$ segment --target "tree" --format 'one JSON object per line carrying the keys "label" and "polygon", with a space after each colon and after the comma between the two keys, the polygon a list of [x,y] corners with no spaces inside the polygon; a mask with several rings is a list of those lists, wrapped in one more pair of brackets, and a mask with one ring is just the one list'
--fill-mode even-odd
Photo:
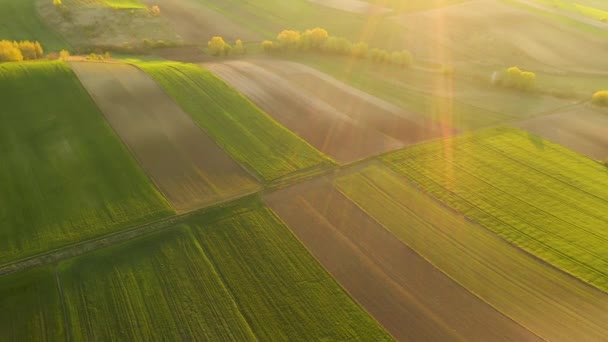
{"label": "tree", "polygon": [[23,56],[17,44],[13,42],[5,40],[1,40],[0,43],[0,62],[4,62],[21,61],[23,60]]}
{"label": "tree", "polygon": [[24,60],[32,60],[37,59],[37,56],[36,47],[34,43],[30,41],[22,41],[17,43],[16,44],[17,47],[21,52]]}
{"label": "tree", "polygon": [[280,46],[285,49],[291,50],[295,50],[298,46],[301,36],[300,32],[298,31],[289,30],[285,30],[278,34],[277,39],[279,43]]}
{"label": "tree", "polygon": [[[598,91],[593,95],[592,99],[592,103],[596,105],[604,107],[608,107],[608,90],[600,90],[602,91]],[[608,166],[608,159],[606,165]]]}
{"label": "tree", "polygon": [[59,7],[63,5],[62,2],[62,0],[53,0],[53,5]]}
{"label": "tree", "polygon": [[70,55],[70,53],[66,50],[61,50],[59,54],[59,58],[64,61],[67,61],[69,59]]}
{"label": "tree", "polygon": [[371,50],[370,54],[372,61],[380,63],[385,63],[390,62],[391,56],[388,51],[383,50],[375,48]]}
{"label": "tree", "polygon": [[344,38],[338,37],[330,37],[324,42],[323,50],[327,52],[332,53],[344,55],[350,55],[352,52],[352,43],[348,40]]}
{"label": "tree", "polygon": [[150,8],[150,13],[155,16],[160,16],[161,12],[160,7],[157,5],[155,5]]}
{"label": "tree", "polygon": [[404,50],[400,52],[394,52],[391,54],[390,61],[394,64],[401,67],[409,67],[412,63],[413,58],[410,52],[405,50]]}
{"label": "tree", "polygon": [[504,71],[498,76],[497,84],[501,84],[505,86],[521,90],[525,90],[529,91],[534,89],[536,86],[536,74],[532,72],[527,71],[523,71],[517,67],[511,67]]}
{"label": "tree", "polygon": [[244,55],[246,52],[245,47],[244,49],[243,42],[239,39],[237,40],[236,40],[235,44],[232,50],[233,54],[238,55]]}
{"label": "tree", "polygon": [[275,45],[272,41],[266,40],[261,43],[261,46],[263,50],[263,51],[269,53],[274,51],[275,49]]}
{"label": "tree", "polygon": [[225,54],[226,50],[226,45],[227,45],[223,38],[218,36],[214,36],[208,43],[209,51],[211,55],[218,56]]}
{"label": "tree", "polygon": [[358,58],[363,58],[367,57],[368,51],[368,46],[365,42],[361,42],[354,44],[352,47],[352,53],[353,57]]}

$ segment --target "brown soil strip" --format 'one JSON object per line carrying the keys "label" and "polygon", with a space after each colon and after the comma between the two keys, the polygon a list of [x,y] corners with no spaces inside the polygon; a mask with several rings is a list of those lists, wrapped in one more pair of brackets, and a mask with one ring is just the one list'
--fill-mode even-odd
{"label": "brown soil strip", "polygon": [[348,115],[336,109],[322,99],[317,98],[275,73],[247,61],[233,61],[223,63],[205,64],[204,66],[214,72],[244,94],[283,125],[335,160],[342,163],[348,163],[402,147],[403,143],[380,132],[366,125],[359,124]]}
{"label": "brown soil strip", "polygon": [[327,181],[321,179],[288,188],[265,196],[265,201],[288,225],[296,235],[344,288],[398,340],[427,340],[431,341],[462,340],[493,341],[509,339],[519,341],[540,340],[535,335],[500,313],[454,282],[397,239],[331,186]]}
{"label": "brown soil strip", "polygon": [[408,145],[439,137],[445,134],[446,128],[442,129],[437,123],[421,115],[403,110],[388,102],[345,84],[315,69],[298,63],[274,60],[256,60],[255,64],[275,72],[297,87],[305,91],[309,94],[324,101],[340,112],[345,113],[355,121],[372,127],[385,134],[401,141]]}
{"label": "brown soil strip", "polygon": [[254,191],[259,188],[254,179],[234,161],[209,137],[204,133],[188,115],[181,110],[157,84],[142,71],[132,66],[124,64],[73,62],[72,66],[83,84],[102,111],[113,128],[127,145],[145,170],[171,202],[178,212],[184,212],[210,205],[216,202]]}
{"label": "brown soil strip", "polygon": [[248,30],[231,21],[219,13],[194,0],[142,0],[143,3],[149,6],[158,5],[161,10],[160,17],[168,21],[173,28],[181,37],[185,43],[199,44],[207,42],[212,36],[220,36],[232,42],[237,39],[241,39],[245,41],[257,41],[263,39],[258,35]]}
{"label": "brown soil strip", "polygon": [[516,126],[564,146],[582,154],[586,155],[597,160],[604,160],[608,159],[608,110],[597,109],[587,105],[583,105],[556,114],[534,118],[514,125]]}

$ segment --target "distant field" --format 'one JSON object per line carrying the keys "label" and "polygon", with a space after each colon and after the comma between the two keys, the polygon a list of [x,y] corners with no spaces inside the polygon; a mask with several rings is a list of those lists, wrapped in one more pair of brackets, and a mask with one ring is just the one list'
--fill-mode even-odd
{"label": "distant field", "polygon": [[173,210],[140,168],[105,121],[102,115],[66,64],[59,62],[32,62],[28,63],[9,63],[0,65],[0,91],[3,109],[0,113],[0,143],[3,161],[0,171],[0,187],[2,191],[2,203],[0,213],[0,264],[79,241],[115,231],[119,229],[172,214]]}
{"label": "distant field", "polygon": [[608,226],[608,169],[604,166],[553,143],[519,130],[508,128],[497,128],[419,146],[392,154],[382,159],[390,166],[442,201],[534,255],[603,290],[608,292],[608,232],[603,228]]}
{"label": "distant field", "polygon": [[608,125],[608,110],[597,107],[589,104],[585,104],[567,109],[554,114],[535,118],[514,124],[515,126],[535,134],[597,160],[608,160],[608,135],[606,134]]}
{"label": "distant field", "polygon": [[359,172],[337,178],[336,184],[339,189],[359,206],[386,227],[390,232],[456,281],[503,313],[538,335],[548,340],[594,341],[608,335],[608,328],[604,323],[608,318],[608,295],[540,261],[481,226],[473,223],[416,188],[403,177],[381,165],[372,165]]}
{"label": "distant field", "polygon": [[69,46],[52,28],[45,25],[37,13],[35,5],[36,0],[0,0],[0,40],[4,39],[15,40],[38,40],[46,51],[58,51]]}
{"label": "distant field", "polygon": [[405,12],[409,12],[427,10],[440,7],[452,5],[468,1],[469,0],[366,0],[371,3],[390,7],[396,10]]}
{"label": "distant field", "polygon": [[65,340],[64,318],[61,305],[61,301],[55,278],[54,267],[48,266],[11,275],[0,277],[0,330],[2,331],[0,339],[4,341],[54,341]]}
{"label": "distant field", "polygon": [[212,211],[165,232],[96,252],[61,264],[60,269],[74,340],[155,340],[174,339],[175,335],[187,340],[352,340],[357,339],[374,341],[389,340],[390,336],[357,305],[344,292],[267,208],[262,206],[257,199],[249,199],[236,206]]}
{"label": "distant field", "polygon": [[193,119],[176,104],[153,79],[141,70],[131,65],[114,63],[75,62],[71,64],[83,83],[112,126],[128,146],[144,169],[179,212],[183,212],[193,210],[257,190],[258,186],[256,180],[213,141],[211,137],[200,129]]}
{"label": "distant field", "polygon": [[272,181],[300,170],[324,168],[332,164],[331,160],[319,152],[310,145],[279,124],[235,90],[208,71],[194,65],[163,62],[159,63],[142,63],[136,64],[153,78],[175,99],[178,104],[236,160],[253,170],[266,181]]}
{"label": "distant field", "polygon": [[578,14],[601,21],[606,21],[608,24],[608,7],[605,1],[589,0],[578,0],[574,1],[570,0],[532,0],[535,2],[569,12]]}
{"label": "distant field", "polygon": [[[320,70],[352,86],[397,105],[404,110],[412,111],[422,119],[431,119],[443,126],[465,129],[475,129],[515,120],[528,118],[567,105],[571,102],[551,97],[510,91],[503,88],[493,87],[486,83],[465,80],[464,77],[445,76],[438,72],[413,69],[405,70],[368,61],[349,60],[341,57],[319,56],[308,55],[294,58],[295,60]],[[492,73],[491,69],[482,74],[489,80]]]}
{"label": "distant field", "polygon": [[317,179],[312,181],[295,185],[266,195],[265,200],[318,260],[322,263],[337,281],[398,340],[434,341],[463,340],[493,341],[508,336],[517,341],[536,341],[537,337],[476,297],[442,273],[413,250],[404,244],[334,188],[327,179]]}

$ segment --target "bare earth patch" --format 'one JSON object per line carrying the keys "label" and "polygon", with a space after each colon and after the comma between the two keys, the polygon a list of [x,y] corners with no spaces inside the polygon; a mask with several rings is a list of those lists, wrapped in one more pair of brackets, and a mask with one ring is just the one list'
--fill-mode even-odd
{"label": "bare earth patch", "polygon": [[348,163],[402,147],[408,144],[440,134],[415,121],[414,116],[402,113],[395,107],[383,101],[360,92],[334,80],[330,82],[328,77],[316,71],[294,63],[250,61],[231,61],[220,63],[211,63],[203,65],[243,93],[282,124],[323,152],[342,163]]}
{"label": "bare earth patch", "polygon": [[241,39],[244,41],[257,41],[263,39],[260,36],[244,28],[228,19],[221,14],[205,6],[201,3],[194,0],[142,0],[143,3],[149,6],[158,5],[161,10],[161,17],[168,21],[170,25],[181,37],[185,43],[196,44],[198,45],[206,43],[212,36],[221,36],[228,41],[232,42],[237,39]]}
{"label": "bare earth patch", "polygon": [[309,2],[336,9],[348,12],[360,14],[375,15],[383,14],[391,12],[391,9],[372,4],[368,2],[357,0],[309,0]]}
{"label": "bare earth patch", "polygon": [[491,307],[453,281],[396,238],[331,186],[327,180],[321,179],[297,185],[268,195],[264,199],[310,251],[344,288],[398,340],[426,340],[431,341],[462,340],[492,341],[510,339],[520,341],[534,341],[540,339]]}
{"label": "bare earth patch", "polygon": [[514,125],[523,129],[597,160],[604,160],[608,159],[608,110],[596,108],[586,105],[576,107],[560,113],[535,118]]}
{"label": "bare earth patch", "polygon": [[142,71],[130,65],[114,63],[73,62],[71,64],[81,81],[102,111],[113,128],[128,146],[144,169],[179,212],[185,212],[255,191],[259,188],[254,179],[197,126],[190,116],[181,110],[157,84]]}

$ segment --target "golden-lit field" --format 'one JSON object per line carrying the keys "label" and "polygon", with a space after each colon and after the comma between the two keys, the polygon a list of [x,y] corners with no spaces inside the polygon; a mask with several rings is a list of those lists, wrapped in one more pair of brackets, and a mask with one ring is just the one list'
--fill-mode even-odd
{"label": "golden-lit field", "polygon": [[3,158],[0,179],[0,340],[62,340],[365,341],[414,340],[437,341],[602,341],[608,336],[608,49],[608,4],[593,0],[0,0],[0,148]]}

